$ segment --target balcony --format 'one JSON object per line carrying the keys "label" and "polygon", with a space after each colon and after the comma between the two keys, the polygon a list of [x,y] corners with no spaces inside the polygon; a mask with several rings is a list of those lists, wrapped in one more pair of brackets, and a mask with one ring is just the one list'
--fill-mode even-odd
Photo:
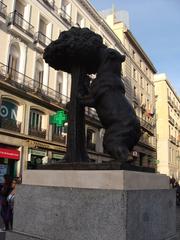
{"label": "balcony", "polygon": [[8,30],[15,34],[15,35],[19,36],[25,40],[25,41],[32,42],[33,40],[34,30],[34,26],[33,26],[28,22],[24,19],[22,15],[16,11],[10,13],[8,19]]}
{"label": "balcony", "polygon": [[94,143],[87,143],[87,149],[91,151],[96,151],[96,144]]}
{"label": "balcony", "polygon": [[29,135],[36,137],[45,139],[46,137],[46,130],[39,128],[37,128],[29,127]]}
{"label": "balcony", "polygon": [[141,118],[140,119],[140,123],[142,128],[143,128],[152,134],[154,134],[154,127],[149,123],[145,120]]}
{"label": "balcony", "polygon": [[[66,104],[70,101],[69,97],[66,96],[45,85],[41,84],[37,81],[29,77],[28,76],[8,67],[9,66],[2,64],[4,63],[0,63],[0,83],[8,84],[8,90],[11,87],[15,88],[21,91],[21,93],[27,94],[31,96],[31,98],[33,94],[35,98],[38,98],[44,101],[49,103],[53,103],[59,105],[59,106],[64,108]],[[85,112],[86,116],[87,116],[94,119],[99,122],[99,119],[95,109],[90,108],[86,108]]]}
{"label": "balcony", "polygon": [[0,64],[0,81],[4,82],[5,84],[9,84],[9,86],[13,87],[20,90],[22,92],[33,95],[37,98],[37,97],[45,101],[50,103],[54,103],[61,106],[65,105],[69,100],[70,99],[66,96],[45,85],[41,84],[41,87],[39,83],[39,82],[17,71],[13,69],[11,69],[7,66],[1,63]]}
{"label": "balcony", "polygon": [[173,126],[175,123],[175,122],[173,118],[169,115],[169,121]]}
{"label": "balcony", "polygon": [[148,138],[146,138],[143,136],[141,136],[139,142],[150,147],[154,149],[156,149],[156,146],[150,142]]}
{"label": "balcony", "polygon": [[7,7],[1,0],[0,3],[0,22],[5,23],[6,21],[6,13]]}
{"label": "balcony", "polygon": [[173,102],[170,96],[168,96],[168,102],[171,106],[172,108],[174,106]]}
{"label": "balcony", "polygon": [[61,19],[69,26],[71,26],[72,22],[72,20],[71,16],[68,15],[65,10],[61,8],[59,14]]}
{"label": "balcony", "polygon": [[55,0],[41,0],[42,2],[46,4],[46,6],[47,6],[52,9],[54,10],[55,6]]}
{"label": "balcony", "polygon": [[40,32],[36,32],[34,36],[34,44],[36,44],[36,48],[41,51],[44,51],[44,48],[50,44],[52,40],[49,38],[43,33],[39,31]]}
{"label": "balcony", "polygon": [[176,138],[171,135],[170,134],[169,140],[174,144],[176,144]]}
{"label": "balcony", "polygon": [[21,129],[21,123],[15,120],[6,118],[0,117],[0,128],[16,132],[20,133]]}
{"label": "balcony", "polygon": [[53,134],[52,137],[52,141],[58,142],[65,145],[66,143],[66,136],[59,135],[57,134]]}
{"label": "balcony", "polygon": [[86,108],[85,113],[87,116],[97,120],[98,122],[99,120],[96,110],[91,108]]}

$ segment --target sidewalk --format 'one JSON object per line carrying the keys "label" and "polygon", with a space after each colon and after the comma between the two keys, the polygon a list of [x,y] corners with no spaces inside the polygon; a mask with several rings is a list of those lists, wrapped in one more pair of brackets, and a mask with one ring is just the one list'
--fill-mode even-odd
{"label": "sidewalk", "polygon": [[180,206],[177,206],[176,211],[176,215],[177,223],[176,221],[177,233],[177,240],[180,240]]}

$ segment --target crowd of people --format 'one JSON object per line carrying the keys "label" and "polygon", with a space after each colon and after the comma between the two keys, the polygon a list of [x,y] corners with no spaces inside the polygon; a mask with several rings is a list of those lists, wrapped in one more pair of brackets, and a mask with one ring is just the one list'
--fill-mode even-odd
{"label": "crowd of people", "polygon": [[3,221],[4,227],[3,231],[4,229],[5,231],[9,230],[12,230],[13,226],[13,215],[14,205],[14,201],[16,190],[16,184],[18,183],[18,179],[13,179],[7,174],[5,174],[4,177],[4,182],[0,190],[0,214]]}

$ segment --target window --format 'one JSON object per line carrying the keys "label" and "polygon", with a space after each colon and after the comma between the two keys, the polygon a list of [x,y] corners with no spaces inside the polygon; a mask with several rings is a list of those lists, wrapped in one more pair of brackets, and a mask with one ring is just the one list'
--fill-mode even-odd
{"label": "window", "polygon": [[39,88],[41,89],[43,84],[44,68],[43,60],[41,59],[40,59],[36,61],[35,77],[35,88]]}
{"label": "window", "polygon": [[137,69],[133,68],[133,78],[136,79],[136,70]]}
{"label": "window", "polygon": [[149,84],[147,82],[147,88],[146,86],[147,90],[146,88],[148,94],[149,92]]}
{"label": "window", "polygon": [[60,15],[62,18],[70,23],[71,21],[71,3],[67,0],[62,0],[61,11]]}
{"label": "window", "polygon": [[40,17],[39,28],[39,32],[38,37],[39,39],[37,40],[44,44],[46,44],[47,36],[46,38],[47,33],[46,35],[47,31],[47,24],[44,18]]}
{"label": "window", "polygon": [[21,2],[17,0],[16,2],[15,9],[16,15],[14,17],[14,23],[19,26],[23,27],[24,21],[23,23],[24,18],[23,20],[24,16],[24,11],[25,7]]}
{"label": "window", "polygon": [[140,78],[140,84],[143,89],[144,87],[144,80],[142,76]]}
{"label": "window", "polygon": [[134,87],[134,95],[136,98],[137,94],[137,90],[135,86]]}
{"label": "window", "polygon": [[56,85],[57,92],[62,94],[63,84],[63,74],[60,70],[57,74],[57,87]]}
{"label": "window", "polygon": [[93,130],[88,128],[87,131],[87,148],[93,151],[95,151],[95,146],[96,148],[95,141],[95,132]]}
{"label": "window", "polygon": [[8,119],[17,120],[17,116],[18,106],[13,102],[9,100],[2,100],[0,107],[0,117]]}
{"label": "window", "polygon": [[142,68],[142,60],[140,58],[140,68]]}
{"label": "window", "polygon": [[22,17],[24,14],[24,5],[18,0],[16,1],[15,10],[20,14],[21,14]]}
{"label": "window", "polygon": [[30,111],[30,118],[29,127],[33,129],[40,130],[41,130],[42,124],[42,115],[43,115],[40,111],[36,110],[34,110],[34,109]]}
{"label": "window", "polygon": [[132,58],[135,59],[135,52],[136,51],[132,50]]}
{"label": "window", "polygon": [[19,68],[19,64],[20,52],[19,45],[17,44],[12,44],[10,48],[10,50],[8,62],[8,73],[9,73],[14,76],[16,72],[16,70],[17,72]]}
{"label": "window", "polygon": [[46,32],[47,24],[46,24],[44,19],[40,18],[39,27],[39,31],[45,35],[46,35]]}
{"label": "window", "polygon": [[77,22],[78,26],[82,28],[85,27],[85,21],[83,17],[78,13],[77,16]]}

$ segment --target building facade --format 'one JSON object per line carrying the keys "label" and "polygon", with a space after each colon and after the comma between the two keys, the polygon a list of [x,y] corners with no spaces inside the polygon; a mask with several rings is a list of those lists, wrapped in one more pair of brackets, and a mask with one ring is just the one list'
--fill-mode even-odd
{"label": "building facade", "polygon": [[150,167],[156,167],[157,163],[156,148],[156,132],[155,105],[155,98],[154,85],[153,81],[156,70],[152,63],[142,48],[137,41],[134,36],[124,23],[118,20],[117,15],[118,15],[114,9],[109,11],[104,11],[102,15],[108,24],[119,38],[125,48],[126,60],[123,66],[123,76],[124,82],[126,89],[126,95],[129,100],[132,104],[141,123],[142,136],[138,144],[134,149],[132,153],[133,160],[135,165],[145,166]]}
{"label": "building facade", "polygon": [[[90,4],[89,1],[83,0],[0,0],[0,107],[0,162],[1,176],[7,172],[14,176],[21,176],[24,169],[34,169],[40,164],[62,161],[66,149],[67,135],[67,126],[62,127],[52,126],[49,122],[50,116],[55,114],[57,111],[64,110],[69,99],[71,84],[71,76],[64,72],[56,71],[48,66],[43,60],[43,52],[45,47],[53,40],[57,39],[60,33],[74,25],[82,27],[88,27],[101,35],[107,45],[118,50],[123,54],[124,48],[118,38],[102,18]],[[89,152],[90,160],[98,162],[109,161],[109,156],[103,153],[102,140],[104,132],[95,112],[93,109],[86,109],[86,127],[87,145]]]}
{"label": "building facade", "polygon": [[173,176],[176,180],[180,181],[180,100],[170,83],[166,75],[167,74],[157,74],[154,79],[155,87],[156,100],[157,130],[157,158],[159,161],[157,171],[166,174],[171,177]]}

